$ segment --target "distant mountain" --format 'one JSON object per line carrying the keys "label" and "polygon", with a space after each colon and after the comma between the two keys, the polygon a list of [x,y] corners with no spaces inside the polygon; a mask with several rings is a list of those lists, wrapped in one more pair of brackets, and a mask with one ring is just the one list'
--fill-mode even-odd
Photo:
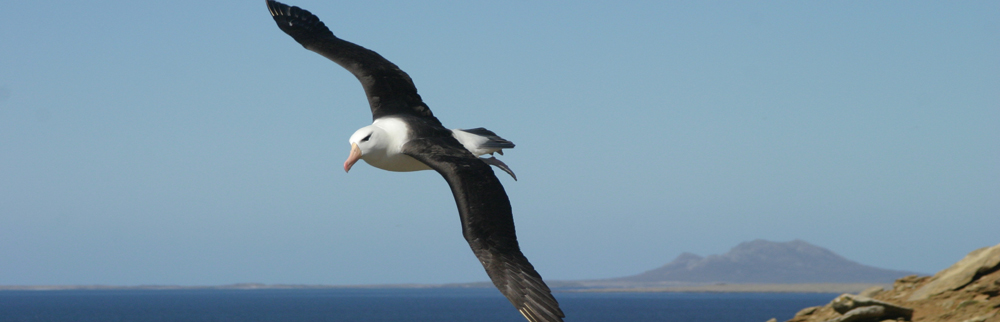
{"label": "distant mountain", "polygon": [[863,265],[840,256],[827,249],[813,245],[801,240],[795,240],[788,242],[773,242],[759,239],[737,245],[725,254],[703,257],[689,253],[683,253],[671,262],[661,267],[635,275],[607,280],[608,281],[642,284],[670,282],[691,283],[843,283],[891,283],[896,279],[904,276],[918,274],[912,272],[889,270]]}

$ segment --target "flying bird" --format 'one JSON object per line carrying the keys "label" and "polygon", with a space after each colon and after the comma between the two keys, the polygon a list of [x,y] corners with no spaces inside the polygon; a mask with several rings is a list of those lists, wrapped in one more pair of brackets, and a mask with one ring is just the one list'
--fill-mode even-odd
{"label": "flying bird", "polygon": [[517,242],[510,202],[503,187],[491,168],[496,166],[514,177],[513,171],[493,156],[506,148],[513,148],[514,144],[483,128],[452,130],[444,127],[422,100],[409,76],[392,63],[373,51],[336,37],[318,17],[301,8],[267,0],[267,6],[278,27],[304,47],[333,61],[349,71],[360,81],[368,99],[374,122],[356,131],[350,138],[351,151],[343,169],[348,172],[359,159],[380,169],[392,171],[434,170],[441,174],[450,186],[458,208],[464,237],[497,288],[529,322],[563,321],[564,314],[547,285],[522,253]]}

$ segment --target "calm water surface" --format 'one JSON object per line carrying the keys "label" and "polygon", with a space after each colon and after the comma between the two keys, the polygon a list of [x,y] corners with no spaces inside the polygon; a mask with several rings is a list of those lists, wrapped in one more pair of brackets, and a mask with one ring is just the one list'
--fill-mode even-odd
{"label": "calm water surface", "polygon": [[[142,322],[165,321],[342,321],[362,322],[387,321],[408,321],[419,322],[444,321],[524,322],[523,318],[498,291],[491,289],[457,289],[352,289],[290,290],[155,290],[57,291],[0,291],[0,321],[129,321]],[[829,303],[837,294],[759,293],[579,293],[557,292],[556,296],[567,316],[567,321],[610,321],[763,322],[773,317],[783,321],[802,308]]]}

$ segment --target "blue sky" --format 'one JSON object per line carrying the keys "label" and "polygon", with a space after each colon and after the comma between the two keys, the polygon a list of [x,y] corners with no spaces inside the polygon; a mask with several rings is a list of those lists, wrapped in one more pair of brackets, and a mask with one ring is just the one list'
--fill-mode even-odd
{"label": "blue sky", "polygon": [[[546,280],[587,279],[630,275],[662,265],[685,251],[703,255],[722,253],[740,242],[761,238],[778,241],[802,239],[867,265],[931,273],[947,267],[973,249],[1000,243],[1000,6],[997,2],[629,2],[475,3],[436,1],[339,3],[305,0],[290,2],[316,13],[336,35],[379,52],[409,73],[426,102],[447,127],[485,127],[518,144],[501,158],[519,175],[516,182],[498,173],[511,198],[522,249]],[[390,173],[360,163],[347,175],[342,170],[349,135],[372,120],[358,80],[337,65],[301,47],[276,27],[261,0],[212,2],[32,1],[4,3],[7,16],[0,23],[0,223],[0,284],[167,284],[208,285],[244,282],[330,284],[481,282],[488,279],[462,238],[454,202],[445,181],[434,172]]]}

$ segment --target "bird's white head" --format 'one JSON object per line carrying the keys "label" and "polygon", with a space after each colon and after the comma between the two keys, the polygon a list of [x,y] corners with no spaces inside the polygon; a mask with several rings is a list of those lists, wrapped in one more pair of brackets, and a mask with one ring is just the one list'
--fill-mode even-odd
{"label": "bird's white head", "polygon": [[349,142],[351,145],[351,150],[348,158],[344,164],[344,169],[347,173],[355,163],[361,159],[377,158],[386,154],[387,146],[385,131],[379,127],[374,125],[369,125],[358,130],[350,137]]}
{"label": "bird's white head", "polygon": [[402,147],[409,139],[409,130],[405,122],[395,118],[380,118],[371,125],[361,128],[354,133],[349,140],[351,147],[351,152],[343,168],[348,172],[357,161],[363,159],[368,164],[381,169],[391,171],[412,171],[427,170],[431,168],[405,154],[401,151]]}

